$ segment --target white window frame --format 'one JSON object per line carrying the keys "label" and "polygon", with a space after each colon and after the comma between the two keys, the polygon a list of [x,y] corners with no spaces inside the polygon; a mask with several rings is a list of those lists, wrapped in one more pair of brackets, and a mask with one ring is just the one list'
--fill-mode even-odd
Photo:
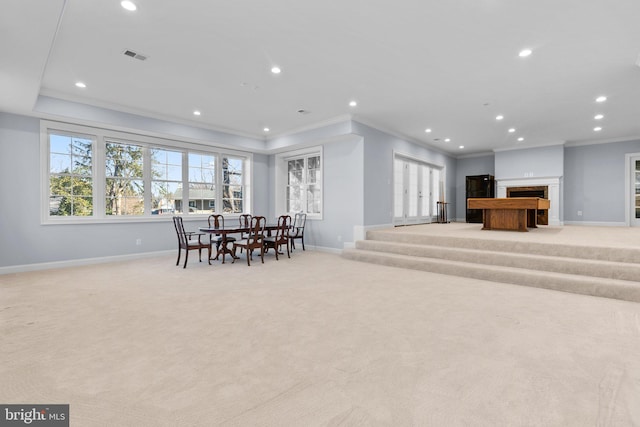
{"label": "white window frame", "polygon": [[320,168],[321,178],[317,183],[320,188],[320,213],[316,213],[302,212],[307,214],[307,219],[316,220],[322,220],[324,211],[324,167],[323,146],[316,146],[308,148],[280,153],[275,156],[276,177],[275,182],[276,188],[275,192],[276,212],[276,216],[287,214],[292,215],[296,212],[288,212],[286,204],[287,199],[286,194],[288,183],[288,161],[296,159],[320,156]]}
{"label": "white window frame", "polygon": [[[157,148],[183,152],[183,206],[189,206],[188,193],[184,185],[188,185],[188,152],[208,154],[214,156],[216,160],[216,206],[222,206],[222,186],[217,184],[222,183],[222,157],[228,157],[244,159],[243,179],[244,183],[243,206],[245,213],[250,213],[253,205],[252,183],[253,154],[249,152],[229,150],[216,146],[162,138],[142,132],[136,134],[109,128],[100,128],[63,122],[40,120],[40,155],[41,175],[40,192],[42,225],[61,224],[78,224],[169,221],[172,215],[151,215],[151,185],[150,148]],[[93,216],[51,216],[49,210],[50,170],[49,133],[56,133],[93,139]],[[145,152],[144,162],[145,198],[145,214],[136,216],[132,215],[113,216],[105,214],[105,149],[106,141],[142,145]],[[185,220],[207,218],[209,214],[189,214],[188,210],[182,213]],[[239,215],[230,213],[225,216],[232,217]]]}

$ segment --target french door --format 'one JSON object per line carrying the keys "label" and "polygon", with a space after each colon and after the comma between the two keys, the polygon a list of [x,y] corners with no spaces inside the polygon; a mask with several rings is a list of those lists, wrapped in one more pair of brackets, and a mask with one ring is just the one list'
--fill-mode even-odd
{"label": "french door", "polygon": [[396,155],[394,159],[394,216],[393,221],[394,225],[404,225],[426,223],[430,223],[437,213],[436,206],[440,196],[441,180],[440,169],[428,164]]}
{"label": "french door", "polygon": [[640,226],[640,156],[631,157],[631,204],[631,222],[630,226]]}

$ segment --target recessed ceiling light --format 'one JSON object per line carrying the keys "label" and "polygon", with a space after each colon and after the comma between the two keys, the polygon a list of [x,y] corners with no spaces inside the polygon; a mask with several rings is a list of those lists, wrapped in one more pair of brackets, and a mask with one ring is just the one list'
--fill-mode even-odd
{"label": "recessed ceiling light", "polygon": [[425,130],[426,133],[430,133],[433,131],[429,128],[428,128],[426,129]]}
{"label": "recessed ceiling light", "polygon": [[459,148],[460,149],[464,149],[464,145],[460,145]]}
{"label": "recessed ceiling light", "polygon": [[271,72],[274,74],[279,74],[281,73],[281,69],[279,67],[275,66],[273,68],[272,66]]}
{"label": "recessed ceiling light", "polygon": [[595,127],[593,130],[597,132],[601,131],[602,129],[602,127]]}
{"label": "recessed ceiling light", "polygon": [[448,142],[452,141],[451,140],[450,138],[447,138],[443,141]]}
{"label": "recessed ceiling light", "polygon": [[527,57],[531,55],[532,54],[532,50],[530,49],[524,49],[520,51],[519,54],[520,57]]}
{"label": "recessed ceiling light", "polygon": [[498,115],[497,117],[496,115],[496,120],[503,120],[504,118],[504,116],[502,115]]}
{"label": "recessed ceiling light", "polygon": [[357,106],[357,102],[355,101],[350,101],[349,104],[350,107],[354,107]]}
{"label": "recessed ceiling light", "polygon": [[595,120],[599,120],[603,119],[604,116],[602,114],[598,114],[595,116],[594,117]]}
{"label": "recessed ceiling light", "polygon": [[196,111],[193,111],[193,114],[196,116],[200,116],[201,114],[202,113],[198,110],[194,110]]}
{"label": "recessed ceiling light", "polygon": [[605,96],[600,96],[598,97],[597,97],[595,101],[601,103],[601,102],[605,102],[607,99],[607,97]]}
{"label": "recessed ceiling light", "polygon": [[509,129],[508,130],[509,133],[513,133],[517,130],[515,128],[511,128]]}
{"label": "recessed ceiling light", "polygon": [[81,88],[86,88],[86,84],[82,82],[76,82],[75,85],[76,87]]}
{"label": "recessed ceiling light", "polygon": [[267,127],[266,127],[262,130],[265,132],[269,132],[271,130]]}
{"label": "recessed ceiling light", "polygon": [[125,9],[130,11],[134,11],[137,10],[137,7],[132,1],[128,0],[123,0],[125,1],[121,1],[121,6]]}
{"label": "recessed ceiling light", "polygon": [[520,142],[521,142],[525,139],[523,137],[519,137],[517,140]]}

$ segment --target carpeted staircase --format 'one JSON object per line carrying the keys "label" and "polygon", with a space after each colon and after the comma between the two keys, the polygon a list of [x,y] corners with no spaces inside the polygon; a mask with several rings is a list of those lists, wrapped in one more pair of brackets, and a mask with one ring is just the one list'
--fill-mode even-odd
{"label": "carpeted staircase", "polygon": [[391,266],[514,284],[631,301],[640,302],[640,249],[584,246],[535,242],[524,242],[508,240],[480,239],[414,234],[381,230],[367,231],[367,240],[356,242],[356,249],[343,249],[343,256],[349,259]]}

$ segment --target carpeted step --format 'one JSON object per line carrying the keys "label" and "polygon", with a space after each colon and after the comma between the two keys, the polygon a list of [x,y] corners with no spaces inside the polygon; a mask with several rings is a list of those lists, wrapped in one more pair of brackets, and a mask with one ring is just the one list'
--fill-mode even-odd
{"label": "carpeted step", "polygon": [[535,287],[588,295],[640,302],[640,282],[587,276],[492,265],[485,265],[474,263],[379,252],[360,249],[343,249],[343,256],[348,259],[385,265],[394,267],[407,268],[443,274]]}
{"label": "carpeted step", "polygon": [[509,267],[521,268],[542,271],[633,281],[640,281],[640,264],[563,257],[559,258],[554,256],[481,250],[456,247],[445,247],[420,244],[399,243],[392,241],[367,240],[356,242],[356,248],[371,251],[437,259]]}
{"label": "carpeted step", "polygon": [[597,260],[640,264],[640,249],[630,248],[595,246],[581,246],[565,244],[557,244],[538,242],[489,239],[463,238],[459,237],[405,233],[400,233],[396,231],[372,230],[367,232],[367,240],[387,241],[420,245],[428,245],[440,247],[451,247],[489,251],[541,255],[556,257],[560,257]]}

